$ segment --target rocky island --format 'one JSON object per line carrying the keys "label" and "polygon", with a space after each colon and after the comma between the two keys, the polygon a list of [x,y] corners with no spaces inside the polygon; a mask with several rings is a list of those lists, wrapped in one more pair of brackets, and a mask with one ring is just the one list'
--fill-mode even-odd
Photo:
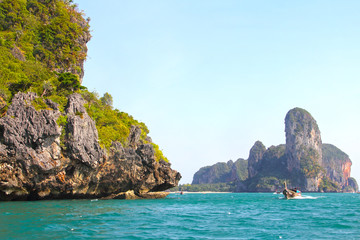
{"label": "rocky island", "polygon": [[238,159],[235,163],[231,160],[226,163],[218,163],[212,166],[204,167],[194,174],[192,185],[180,186],[180,188],[213,190],[215,188],[221,191],[248,192],[266,192],[279,190],[283,188],[283,182],[287,180],[288,186],[300,187],[302,191],[317,192],[358,192],[358,186],[356,180],[350,176],[351,168],[352,163],[348,155],[333,145],[322,143],[320,131],[317,123],[310,113],[303,109],[299,108],[294,108],[288,112],[285,118],[285,122],[286,144],[275,146],[265,147],[262,142],[257,141],[250,150],[248,160]]}
{"label": "rocky island", "polygon": [[48,1],[33,0],[29,1],[11,0],[0,1],[0,152],[0,200],[31,200],[89,198],[116,199],[163,198],[167,193],[160,192],[177,185],[181,177],[179,173],[172,169],[168,160],[148,135],[149,131],[144,123],[139,122],[130,115],[113,108],[111,95],[107,93],[101,98],[94,92],[90,92],[81,84],[84,73],[83,66],[87,51],[86,43],[90,40],[89,19],[85,20],[83,15],[71,1],[56,0]]}

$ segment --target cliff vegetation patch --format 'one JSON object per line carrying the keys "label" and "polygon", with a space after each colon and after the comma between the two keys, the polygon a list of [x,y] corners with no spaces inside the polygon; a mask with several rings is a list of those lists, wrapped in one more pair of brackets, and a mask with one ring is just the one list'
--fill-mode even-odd
{"label": "cliff vegetation patch", "polygon": [[[156,160],[168,161],[160,149],[148,136],[149,130],[145,124],[134,119],[131,115],[113,108],[113,100],[111,95],[106,93],[101,97],[95,92],[91,92],[81,85],[83,74],[83,64],[87,55],[86,43],[90,40],[89,19],[84,19],[84,15],[71,0],[1,0],[0,6],[0,117],[5,116],[7,109],[16,93],[21,92],[34,92],[39,96],[30,103],[36,110],[51,109],[47,103],[47,99],[57,103],[57,107],[62,114],[58,119],[58,124],[64,128],[66,124],[65,111],[68,101],[68,96],[74,93],[80,93],[87,102],[86,109],[90,117],[95,121],[101,147],[105,149],[109,149],[113,141],[118,141],[125,147],[129,146],[128,137],[132,126],[139,126],[141,130],[140,140],[145,144],[153,144]],[[60,144],[64,147],[63,136]],[[75,114],[82,117],[81,112]]]}

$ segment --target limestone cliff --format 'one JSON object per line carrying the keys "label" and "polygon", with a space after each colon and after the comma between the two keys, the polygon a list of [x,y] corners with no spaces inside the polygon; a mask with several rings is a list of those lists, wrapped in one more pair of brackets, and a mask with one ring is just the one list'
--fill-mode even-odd
{"label": "limestone cliff", "polygon": [[[132,145],[125,148],[120,142],[114,142],[108,152],[102,149],[98,142],[98,133],[94,122],[88,115],[84,107],[84,101],[80,94],[70,95],[64,117],[55,103],[50,101],[46,101],[47,109],[37,111],[31,103],[38,97],[33,93],[18,93],[14,97],[5,116],[0,119],[0,200],[30,200],[76,198],[150,198],[161,197],[165,195],[155,193],[176,186],[181,177],[178,172],[170,168],[170,164],[162,161],[157,162],[155,159],[153,145],[140,142],[138,137],[141,132],[138,127],[133,127],[129,137]],[[60,127],[57,122],[60,116],[68,119],[65,127]]]}
{"label": "limestone cliff", "polygon": [[[322,142],[319,128],[314,118],[306,110],[298,108],[294,108],[287,113],[285,120],[286,144],[266,148],[260,141],[255,142],[254,146],[251,148],[248,159],[248,178],[244,180],[236,180],[236,186],[234,186],[233,191],[240,192],[246,192],[273,191],[282,189],[284,181],[287,181],[288,186],[300,187],[302,191],[349,192],[358,191],[358,186],[355,179],[350,177],[351,167],[352,163],[349,156],[336,147],[330,144],[322,144]],[[219,169],[226,169],[230,162],[226,163],[221,163],[200,169],[194,176],[193,184],[204,183],[227,182],[225,177],[220,178],[219,175],[226,176],[225,171],[219,171]]]}
{"label": "limestone cliff", "polygon": [[349,192],[359,192],[359,187],[356,180],[354,179],[356,178],[349,177],[348,180],[348,185],[346,191]]}
{"label": "limestone cliff", "polygon": [[[271,146],[264,151],[263,155],[255,169],[257,173],[256,175],[248,179],[246,183],[247,188],[246,190],[251,192],[262,191],[274,191],[282,188],[283,184],[283,179],[289,178],[288,177],[286,166],[285,149],[285,145],[280,145],[276,146]],[[249,160],[251,156],[251,150],[250,153]]]}
{"label": "limestone cliff", "polygon": [[239,159],[234,162],[230,159],[227,163],[221,162],[217,163],[211,166],[207,166],[202,168],[194,174],[192,184],[201,184],[216,183],[231,182],[239,180],[243,180],[247,178],[247,161],[243,159]]}
{"label": "limestone cliff", "polygon": [[286,146],[287,167],[289,172],[300,173],[300,183],[302,183],[303,187],[309,191],[317,191],[318,189],[319,182],[321,178],[322,152],[322,142],[319,128],[314,118],[305,109],[295,108],[288,112],[285,118]]}
{"label": "limestone cliff", "polygon": [[250,179],[256,175],[257,175],[259,166],[261,164],[260,162],[263,157],[264,152],[265,154],[266,149],[262,142],[259,141],[258,140],[250,150],[248,161],[248,174]]}
{"label": "limestone cliff", "polygon": [[326,172],[326,176],[331,180],[339,184],[340,187],[343,188],[347,187],[349,185],[348,180],[350,178],[351,168],[352,163],[349,157],[346,153],[343,152],[335,146],[330,144],[323,144],[322,148],[323,154],[323,167],[325,168]]}

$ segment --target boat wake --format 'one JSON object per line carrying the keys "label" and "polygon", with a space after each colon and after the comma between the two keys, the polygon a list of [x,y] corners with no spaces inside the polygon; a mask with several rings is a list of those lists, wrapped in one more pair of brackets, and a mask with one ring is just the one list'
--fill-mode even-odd
{"label": "boat wake", "polygon": [[[293,198],[287,200],[302,200],[317,199],[322,198],[321,196],[317,197],[310,196],[305,195],[301,196],[297,196]],[[287,199],[284,197],[279,197],[279,199]]]}
{"label": "boat wake", "polygon": [[293,198],[295,199],[318,199],[318,197],[308,196],[299,196],[297,197]]}
{"label": "boat wake", "polygon": [[300,200],[313,199],[317,199],[320,197],[316,197],[303,195],[304,196],[298,196],[291,199]]}

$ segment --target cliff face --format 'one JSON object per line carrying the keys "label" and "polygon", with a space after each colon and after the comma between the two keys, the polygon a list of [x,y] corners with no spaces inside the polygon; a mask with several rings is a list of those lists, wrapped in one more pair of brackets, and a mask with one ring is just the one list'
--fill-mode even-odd
{"label": "cliff face", "polygon": [[[159,148],[147,135],[149,131],[145,124],[136,120],[130,115],[113,108],[111,95],[107,93],[101,98],[81,85],[84,72],[83,66],[87,53],[87,42],[91,39],[89,21],[72,1],[57,0],[45,1],[0,0],[0,56],[0,72],[7,72],[1,76],[0,93],[0,200],[52,199],[69,198],[151,198],[164,196],[158,192],[177,185],[181,174],[171,169],[167,159]],[[35,93],[21,93],[31,91]]]}
{"label": "cliff face", "polygon": [[260,162],[266,150],[265,146],[259,141],[258,140],[250,150],[248,161],[248,173],[250,179],[256,175],[257,175]]}
{"label": "cliff face", "polygon": [[[88,29],[89,22],[82,18],[75,19],[77,18],[72,18],[71,21],[77,24],[83,28],[83,29],[87,29],[87,31],[83,31],[76,39],[74,39],[75,44],[78,46],[78,55],[82,56],[86,56],[88,51],[87,44],[90,41],[91,37],[90,31]],[[60,72],[71,72],[71,73],[79,76],[79,80],[81,84],[84,76],[84,66],[85,58],[80,57],[75,63],[69,65],[69,67],[64,71],[64,67],[59,64],[56,69],[56,71]]]}
{"label": "cliff face", "polygon": [[322,142],[319,128],[314,118],[305,110],[298,108],[294,108],[288,112],[285,118],[286,145],[287,167],[290,172],[299,172],[303,180],[303,187],[309,191],[317,191],[321,174],[320,167],[322,164]]}
{"label": "cliff face", "polygon": [[251,178],[248,179],[246,183],[247,185],[247,191],[255,192],[258,191],[273,191],[283,188],[283,179],[287,179],[288,175],[286,167],[285,149],[285,145],[279,145],[277,146],[271,146],[265,150],[261,159],[256,167],[257,174]]}
{"label": "cliff face", "polygon": [[352,163],[349,157],[349,156],[333,145],[329,144],[323,144],[323,167],[325,168],[326,172],[326,176],[331,180],[338,183],[340,187],[344,188],[345,187],[349,185],[348,180],[350,177],[351,167]]}
{"label": "cliff face", "polygon": [[[248,160],[248,178],[245,180],[237,180],[233,191],[244,192],[273,191],[282,189],[285,180],[290,187],[300,187],[302,191],[315,191],[338,192],[342,191],[349,192],[358,191],[358,186],[355,179],[350,177],[351,167],[352,163],[347,154],[331,144],[322,144],[319,128],[314,118],[305,110],[298,108],[294,108],[287,113],[285,120],[286,144],[282,144],[277,146],[271,146],[266,149],[264,145],[258,140],[251,149]],[[225,163],[217,163],[216,165],[200,169],[194,176],[194,180],[199,179],[204,180],[201,183],[214,183],[211,173],[216,166],[225,166]],[[222,182],[226,182],[225,178],[221,178]],[[200,183],[193,180],[193,184]],[[220,178],[216,178],[218,182]]]}
{"label": "cliff face", "polygon": [[155,161],[154,150],[152,144],[144,144],[139,141],[140,129],[133,127],[129,137],[133,145],[124,148],[119,142],[113,142],[109,152],[103,151],[98,142],[98,134],[94,122],[88,115],[83,105],[84,101],[79,94],[70,95],[66,113],[67,123],[64,128],[60,127],[57,122],[61,114],[55,102],[46,101],[48,109],[38,111],[32,106],[32,102],[37,98],[36,94],[30,93],[18,93],[14,97],[5,117],[0,119],[0,200],[26,200],[49,199],[78,198],[146,198],[163,197],[162,193],[157,195],[155,191],[162,191],[177,185],[181,175],[176,171],[171,169],[169,163]]}
{"label": "cliff face", "polygon": [[238,159],[235,163],[231,160],[226,163],[217,163],[211,166],[204,167],[195,173],[193,179],[192,184],[203,184],[218,183],[231,182],[239,180],[245,180],[248,174],[247,171],[247,161],[242,159]]}
{"label": "cliff face", "polygon": [[348,191],[351,192],[357,192],[359,191],[359,187],[356,180],[354,178],[350,177],[349,179],[348,177]]}

